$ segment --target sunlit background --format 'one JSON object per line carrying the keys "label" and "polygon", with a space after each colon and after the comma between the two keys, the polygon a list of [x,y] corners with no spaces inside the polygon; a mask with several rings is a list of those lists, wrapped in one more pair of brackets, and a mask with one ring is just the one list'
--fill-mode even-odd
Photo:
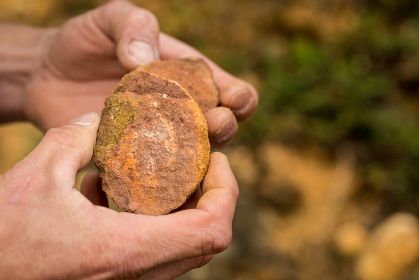
{"label": "sunlit background", "polygon": [[[253,83],[259,90],[261,99],[259,111],[253,119],[241,125],[238,137],[225,149],[240,183],[241,195],[234,226],[234,240],[230,249],[214,259],[210,265],[191,272],[182,279],[361,279],[369,280],[419,279],[419,231],[418,227],[419,201],[419,1],[399,0],[348,1],[342,0],[288,0],[212,0],[190,1],[139,0],[135,2],[155,13],[160,21],[162,30],[193,45],[229,71]],[[70,17],[97,6],[104,1],[92,0],[0,0],[0,20],[55,27]],[[4,172],[31,150],[43,135],[29,124],[12,124],[0,126],[0,172]]]}

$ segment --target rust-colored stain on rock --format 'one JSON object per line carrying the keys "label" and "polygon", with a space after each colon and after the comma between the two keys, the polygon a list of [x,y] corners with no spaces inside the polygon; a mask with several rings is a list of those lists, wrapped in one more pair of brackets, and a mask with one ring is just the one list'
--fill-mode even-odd
{"label": "rust-colored stain on rock", "polygon": [[[98,168],[102,181],[103,189],[121,210],[130,212],[154,215],[166,214],[182,205],[198,186],[206,174],[209,162],[210,149],[207,125],[203,114],[197,103],[191,96],[190,92],[177,83],[140,68],[124,76],[112,95],[107,98],[101,119],[94,154],[94,160]],[[166,62],[158,62],[161,68]],[[195,86],[194,90],[199,91]]]}

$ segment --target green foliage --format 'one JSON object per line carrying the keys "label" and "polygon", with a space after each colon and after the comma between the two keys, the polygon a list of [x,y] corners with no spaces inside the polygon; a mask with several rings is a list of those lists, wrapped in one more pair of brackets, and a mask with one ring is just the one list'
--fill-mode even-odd
{"label": "green foliage", "polygon": [[[325,42],[297,32],[286,38],[288,51],[283,56],[268,51],[263,53],[262,96],[261,107],[257,116],[246,128],[255,130],[241,134],[246,141],[256,141],[265,138],[277,139],[290,144],[300,146],[308,144],[320,146],[332,156],[342,147],[351,146],[357,155],[360,171],[366,187],[383,190],[394,207],[419,212],[419,118],[418,108],[419,80],[419,59],[419,24],[416,17],[396,19],[390,15],[390,11],[378,9],[385,4],[381,3],[363,10],[358,29],[354,32],[345,36],[337,42]],[[400,6],[400,13],[406,13],[405,6]],[[398,12],[392,9],[391,15]],[[411,68],[403,69],[407,65]],[[373,176],[379,172],[380,176]]]}

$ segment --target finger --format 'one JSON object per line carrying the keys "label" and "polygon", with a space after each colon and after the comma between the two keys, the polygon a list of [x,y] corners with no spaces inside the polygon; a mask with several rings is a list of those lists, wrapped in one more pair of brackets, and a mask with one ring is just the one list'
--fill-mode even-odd
{"label": "finger", "polygon": [[148,279],[152,280],[157,279],[155,280],[163,279],[161,280],[168,279],[174,279],[180,276],[193,269],[201,267],[207,264],[212,260],[213,256],[209,255],[210,256],[203,256],[186,260],[184,260],[160,266],[146,273],[139,278],[141,280],[148,280]]}
{"label": "finger", "polygon": [[199,57],[204,59],[208,63],[212,70],[214,75],[214,78],[221,91],[220,98],[222,105],[231,109],[234,113],[238,120],[243,120],[251,116],[255,112],[258,102],[258,95],[254,87],[248,83],[229,74],[195,49],[180,41],[165,34],[161,33],[160,36],[160,55],[162,59],[171,59],[183,57]]}
{"label": "finger", "polygon": [[231,225],[233,218],[237,201],[239,194],[239,188],[235,177],[230,167],[227,157],[223,153],[215,152],[211,154],[210,165],[206,177],[204,178],[202,190],[204,194],[198,203],[197,208],[205,211],[209,213],[216,214],[222,216],[225,223]]}
{"label": "finger", "polygon": [[205,115],[207,121],[208,127],[208,131],[211,143],[217,145],[215,146],[220,146],[226,144],[236,134],[238,127],[237,122],[232,112],[228,108],[224,107],[218,107],[208,111]]}
{"label": "finger", "polygon": [[[124,233],[124,240],[131,240],[125,244],[132,255],[139,256],[138,249],[144,255],[148,256],[147,260],[136,261],[146,267],[150,267],[180,260],[215,254],[224,250],[230,245],[232,234],[232,221],[238,196],[238,188],[237,183],[226,158],[222,153],[212,153],[210,161],[210,166],[203,185],[203,195],[199,201],[196,208],[182,211],[159,217],[131,215],[126,213],[120,217],[122,218],[120,228]],[[132,240],[138,240],[138,244],[133,244]],[[136,263],[134,256],[130,263]],[[142,244],[148,244],[145,248]],[[137,267],[132,269],[141,269]]]}
{"label": "finger", "polygon": [[76,119],[70,124],[48,130],[41,142],[25,160],[29,163],[35,163],[48,171],[47,173],[61,185],[64,182],[74,182],[69,187],[73,188],[75,178],[77,171],[87,164],[91,159],[96,137],[96,133],[99,122],[99,115],[96,113],[88,113]]}
{"label": "finger", "polygon": [[144,9],[138,7],[127,1],[121,0],[117,1],[112,1],[91,12],[93,20],[101,31],[117,43],[117,55],[122,65],[129,69],[133,69],[141,65],[149,63],[159,58],[159,25],[155,16],[150,12]]}
{"label": "finger", "polygon": [[105,193],[102,189],[102,186],[100,178],[98,173],[96,172],[93,172],[89,173],[84,177],[81,185],[80,192],[95,205],[100,206],[107,207],[109,206],[106,194]]}

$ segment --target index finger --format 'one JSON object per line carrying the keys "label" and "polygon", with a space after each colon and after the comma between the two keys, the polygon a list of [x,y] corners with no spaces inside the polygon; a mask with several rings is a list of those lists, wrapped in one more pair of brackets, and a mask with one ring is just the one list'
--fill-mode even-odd
{"label": "index finger", "polygon": [[254,87],[248,83],[229,74],[213,62],[198,51],[190,46],[170,36],[160,32],[160,57],[163,59],[170,59],[186,57],[198,57],[204,59],[212,69],[215,80],[221,91],[220,96],[220,100],[222,105],[231,109],[238,120],[243,120],[248,118],[255,112],[258,102],[258,95]]}

